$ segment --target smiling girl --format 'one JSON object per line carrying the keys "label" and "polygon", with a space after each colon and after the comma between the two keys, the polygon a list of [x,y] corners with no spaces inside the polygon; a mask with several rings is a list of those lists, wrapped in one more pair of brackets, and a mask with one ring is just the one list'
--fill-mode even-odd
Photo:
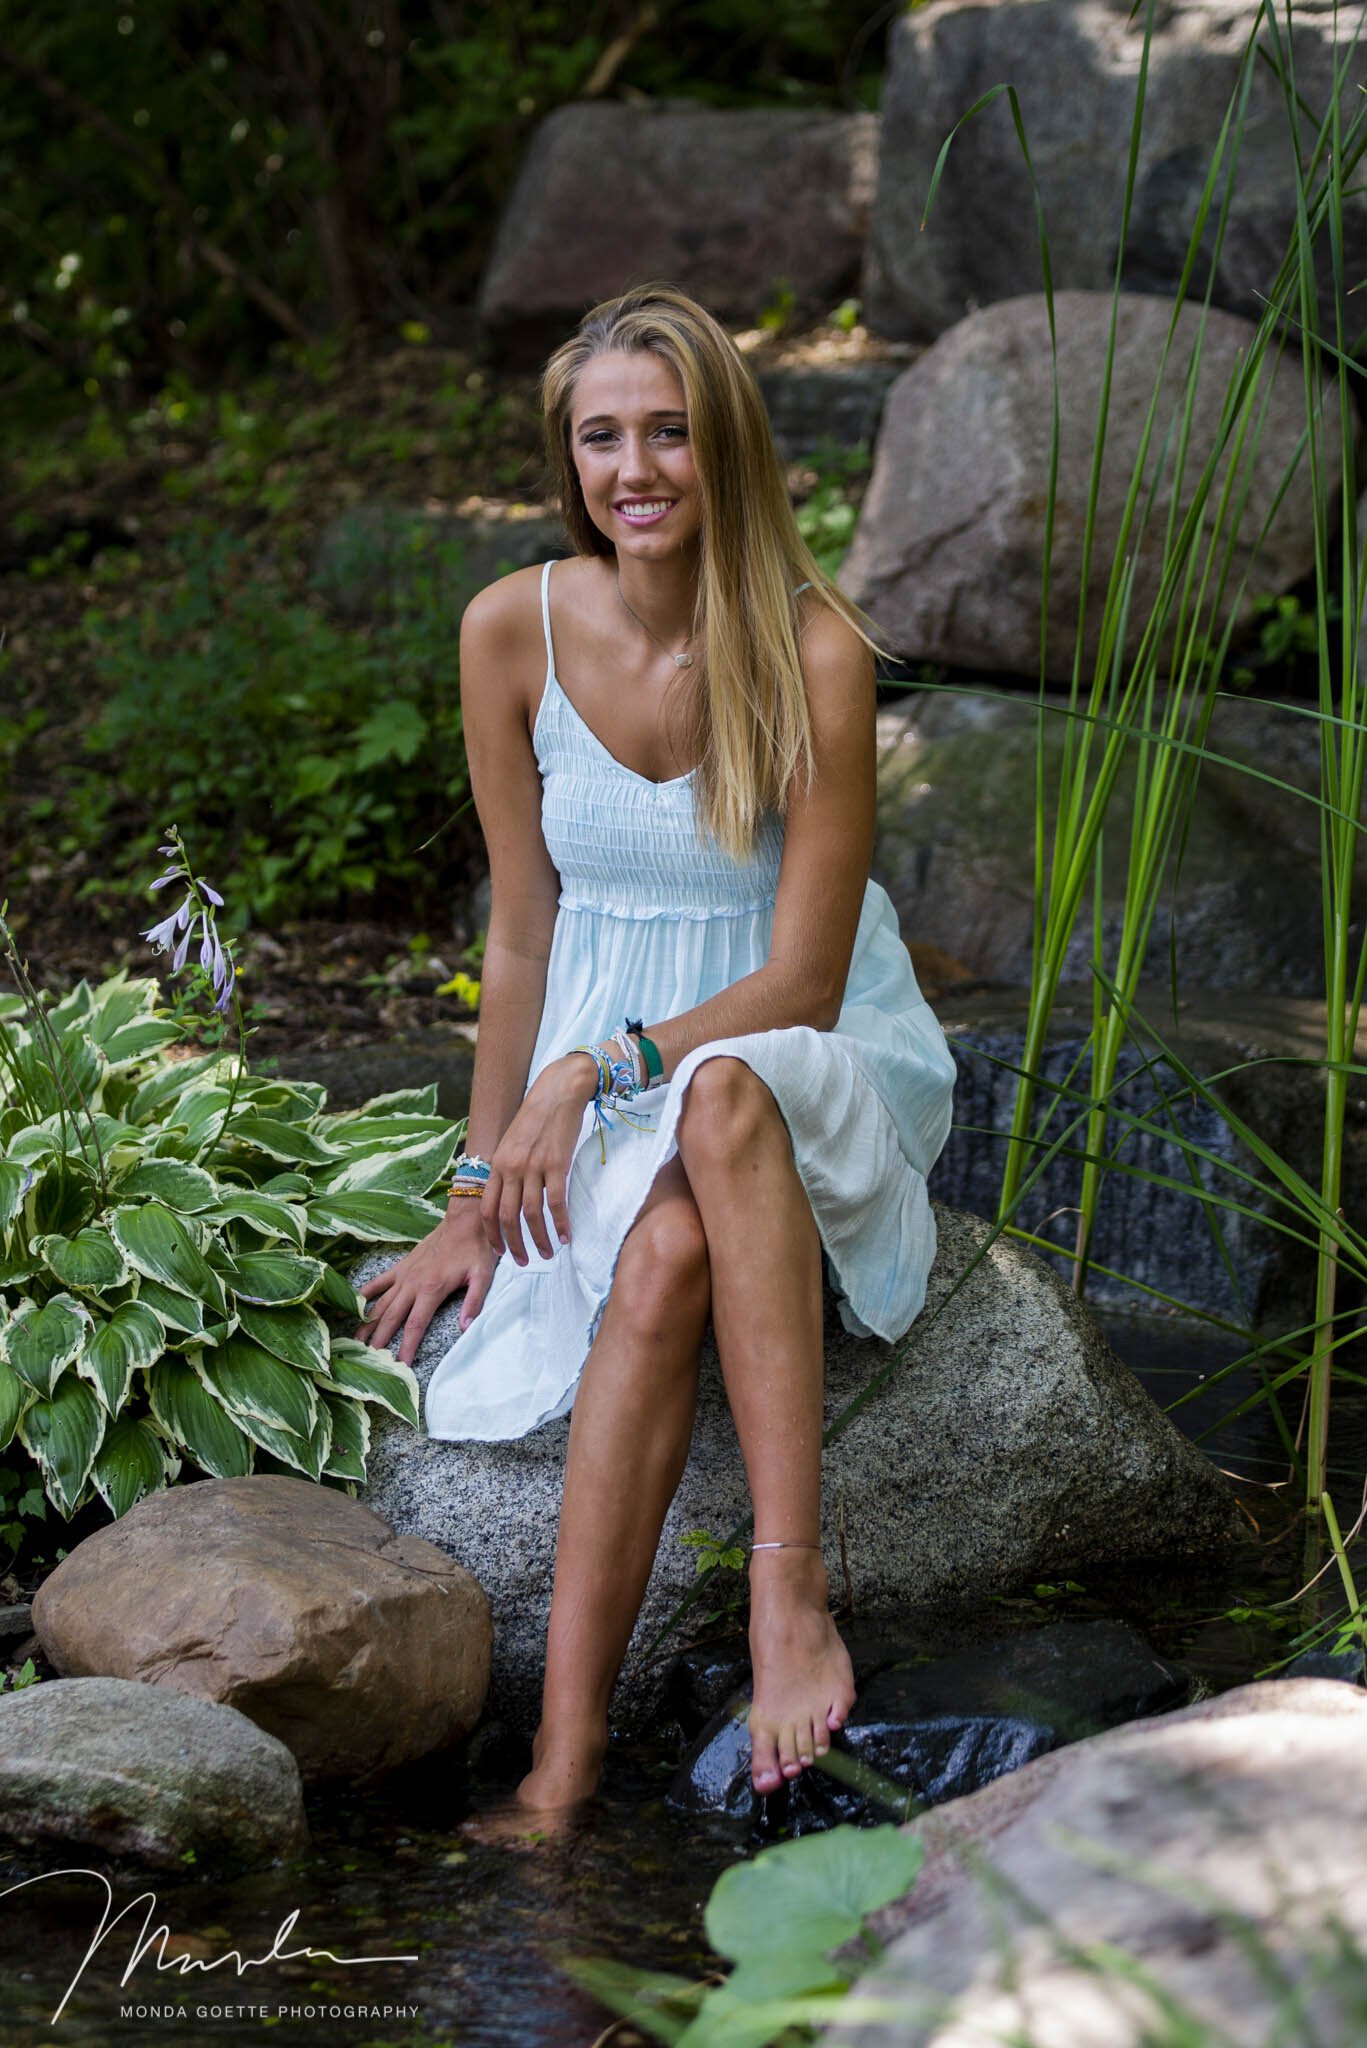
{"label": "smiling girl", "polygon": [[516,1438],[571,1410],[540,1726],[518,1800],[538,1813],[572,1806],[596,1789],[607,1739],[608,1705],[690,1444],[701,1346],[710,1317],[755,1511],[751,1566],[752,1784],[770,1793],[826,1751],[855,1699],[850,1661],[829,1614],[820,1517],[823,1260],[848,1330],[894,1340],[921,1309],[935,1237],[924,1181],[948,1133],[954,1067],[881,888],[868,879],[875,811],[874,646],[856,609],[821,572],[798,532],[761,397],[726,330],[680,290],[648,283],[593,309],[544,369],[542,393],[549,462],[574,557],[500,578],[467,606],[461,629],[461,694],[472,787],[489,854],[492,893],[468,1134],[443,1225],[363,1290],[373,1307],[359,1334],[411,1361],[436,1308],[464,1288],[459,1339],[434,1370],[425,1399],[429,1434],[455,1440]]}

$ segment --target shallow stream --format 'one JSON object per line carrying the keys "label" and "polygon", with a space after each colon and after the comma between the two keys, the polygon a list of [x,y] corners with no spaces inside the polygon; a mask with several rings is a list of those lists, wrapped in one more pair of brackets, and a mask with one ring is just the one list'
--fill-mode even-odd
{"label": "shallow stream", "polygon": [[[475,1760],[430,1762],[372,1797],[314,1796],[309,1807],[314,1850],[298,1864],[228,1883],[115,1876],[111,1916],[140,1899],[83,1966],[107,1897],[94,1875],[47,1876],[0,1897],[0,1965],[6,1997],[0,2037],[8,2048],[56,2042],[135,2048],[259,2042],[274,2035],[341,2048],[364,2044],[441,2043],[480,2048],[591,2048],[612,2021],[560,1968],[563,1957],[605,1957],[695,1977],[712,1968],[700,1910],[718,1874],[757,1841],[746,1826],[674,1818],[662,1801],[679,1753],[677,1732],[615,1745],[597,1810],[572,1837],[528,1851],[483,1845],[457,1833],[461,1816],[492,1801],[524,1768],[520,1755],[486,1741]],[[1203,1690],[1224,1691],[1283,1659],[1303,1613],[1282,1625],[1265,1611],[1301,1584],[1301,1530],[1274,1426],[1262,1407],[1224,1429],[1204,1447],[1236,1478],[1249,1518],[1246,1542],[1218,1558],[1090,1574],[1079,1590],[1024,1587],[1017,1598],[982,1604],[981,1632],[1112,1614],[1135,1625],[1164,1658],[1185,1663]],[[1198,1328],[1108,1319],[1110,1339],[1164,1407],[1189,1388],[1204,1389],[1227,1355]],[[1357,1513],[1367,1446],[1367,1398],[1350,1391],[1336,1406],[1331,1488],[1345,1527]],[[1253,1382],[1202,1391],[1175,1418],[1193,1436],[1230,1410]],[[168,1955],[187,1954],[215,1967],[187,1975],[157,1966],[154,1946],[120,1986],[141,1937],[165,1924]],[[404,1956],[410,1961],[345,1961],[290,1953],[309,1947],[343,1958]],[[0,1865],[0,1884],[22,1884],[35,1866]],[[1340,1597],[1332,1570],[1323,1581],[1329,1613]],[[764,1817],[770,1838],[782,1833],[782,1815]],[[626,2029],[613,2033],[613,2048],[640,2040]]]}

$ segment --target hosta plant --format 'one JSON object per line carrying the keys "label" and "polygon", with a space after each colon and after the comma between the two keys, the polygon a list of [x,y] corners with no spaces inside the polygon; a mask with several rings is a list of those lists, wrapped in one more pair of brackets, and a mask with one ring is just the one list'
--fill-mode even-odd
{"label": "hosta plant", "polygon": [[[327,1113],[323,1085],[251,1074],[243,1049],[190,1053],[153,980],[123,973],[51,1001],[28,987],[0,999],[0,1453],[17,1441],[33,1456],[51,1504],[66,1517],[99,1494],[115,1516],[176,1477],[185,1459],[208,1475],[246,1475],[261,1456],[316,1480],[362,1481],[375,1408],[417,1425],[417,1382],[408,1366],[345,1335],[365,1308],[344,1272],[364,1246],[411,1244],[442,1217],[428,1196],[447,1176],[462,1127],[436,1114],[435,1085],[385,1094],[350,1112]],[[227,986],[205,927],[206,971]]]}

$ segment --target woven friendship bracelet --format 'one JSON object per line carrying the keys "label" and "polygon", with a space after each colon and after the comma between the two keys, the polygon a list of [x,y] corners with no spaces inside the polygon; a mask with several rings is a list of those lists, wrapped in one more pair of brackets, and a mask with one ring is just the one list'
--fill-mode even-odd
{"label": "woven friendship bracelet", "polygon": [[648,1082],[662,1078],[662,1061],[654,1041],[645,1034],[642,1020],[632,1020],[628,1017],[623,1028],[627,1032],[635,1035],[639,1044]]}
{"label": "woven friendship bracelet", "polygon": [[600,1143],[600,1161],[606,1163],[605,1133],[609,1121],[615,1119],[646,1131],[653,1128],[649,1120],[630,1114],[623,1106],[639,1092],[635,1059],[622,1056],[620,1047],[609,1044],[582,1044],[572,1050],[587,1053],[595,1062],[599,1074],[598,1087],[592,1102]]}

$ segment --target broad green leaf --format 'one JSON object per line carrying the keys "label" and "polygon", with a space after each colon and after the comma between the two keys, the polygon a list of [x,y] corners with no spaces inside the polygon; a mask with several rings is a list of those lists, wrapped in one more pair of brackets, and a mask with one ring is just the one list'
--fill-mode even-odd
{"label": "broad green leaf", "polygon": [[449,1120],[423,1116],[394,1114],[386,1117],[345,1119],[329,1117],[323,1120],[320,1134],[350,1158],[360,1151],[388,1148],[408,1149],[432,1138],[451,1136],[453,1145],[459,1143],[459,1126],[453,1126]]}
{"label": "broad green leaf", "polygon": [[157,1112],[174,1103],[215,1066],[232,1056],[220,1052],[212,1052],[183,1060],[169,1061],[155,1069],[139,1086],[127,1108],[128,1121],[135,1124],[143,1124]]}
{"label": "broad green leaf", "polygon": [[252,1075],[242,1091],[244,1101],[250,1103],[253,1113],[278,1118],[290,1124],[310,1121],[316,1117],[326,1099],[326,1087],[322,1083],[297,1080],[286,1081],[281,1078],[263,1075]]}
{"label": "broad green leaf", "polygon": [[307,1176],[296,1171],[285,1171],[261,1183],[259,1192],[266,1195],[288,1199],[306,1197],[312,1192],[312,1184]]}
{"label": "broad green leaf", "polygon": [[365,1461],[369,1450],[371,1433],[369,1413],[360,1401],[324,1390],[321,1399],[331,1421],[331,1449],[324,1470],[325,1476],[361,1481],[365,1479]]}
{"label": "broad green leaf", "polygon": [[228,1141],[253,1146],[272,1158],[319,1166],[331,1163],[337,1156],[334,1148],[324,1144],[303,1127],[250,1110],[240,1113],[235,1109],[228,1135]]}
{"label": "broad green leaf", "polygon": [[197,1298],[145,1277],[139,1279],[137,1300],[153,1311],[169,1329],[200,1336],[205,1332],[206,1323],[204,1304]]}
{"label": "broad green leaf", "polygon": [[158,1202],[119,1207],[110,1214],[110,1229],[136,1269],[154,1282],[194,1297],[223,1316],[228,1310],[221,1282],[179,1218]]}
{"label": "broad green leaf", "polygon": [[355,1315],[359,1321],[365,1310],[365,1300],[351,1283],[335,1267],[325,1264],[323,1282],[317,1299],[349,1315]]}
{"label": "broad green leaf", "polygon": [[712,1946],[750,1973],[758,1995],[769,1996],[811,1988],[829,1977],[811,1974],[832,1950],[860,1936],[864,1917],[906,1893],[923,1862],[923,1844],[891,1824],[863,1830],[845,1825],[768,1848],[751,1860],[722,1871],[705,1910],[705,1929]]}
{"label": "broad green leaf", "polygon": [[311,1230],[325,1237],[348,1236],[366,1242],[413,1242],[429,1234],[443,1219],[444,1210],[410,1196],[372,1192],[349,1192],[318,1197],[308,1204]]}
{"label": "broad green leaf", "polygon": [[333,1338],[325,1387],[381,1404],[414,1428],[419,1427],[418,1412],[419,1388],[413,1370],[386,1352],[351,1338]]}
{"label": "broad green leaf", "polygon": [[19,1377],[41,1397],[50,1396],[62,1372],[82,1347],[91,1319],[88,1311],[63,1292],[52,1296],[42,1308],[18,1314],[0,1330],[0,1351]]}
{"label": "broad green leaf", "polygon": [[152,1369],[147,1381],[150,1406],[157,1425],[172,1442],[182,1448],[203,1471],[217,1477],[245,1476],[252,1468],[253,1456],[251,1444],[234,1418],[208,1390],[191,1366],[179,1357],[167,1355]]}
{"label": "broad green leaf", "polygon": [[148,1016],[131,1021],[100,1043],[112,1072],[131,1065],[180,1040],[180,1031],[168,1020]]}
{"label": "broad green leaf", "polygon": [[237,1299],[277,1306],[303,1302],[317,1292],[323,1280],[322,1261],[280,1251],[257,1252],[239,1252],[234,1255],[235,1271],[227,1281]]}
{"label": "broad green leaf", "polygon": [[197,1212],[209,1209],[219,1199],[220,1187],[214,1176],[202,1167],[173,1159],[142,1159],[119,1183],[116,1192],[121,1201],[148,1199],[157,1201],[177,1212]]}
{"label": "broad green leaf", "polygon": [[236,1219],[247,1222],[256,1230],[271,1238],[288,1238],[298,1249],[304,1246],[307,1223],[306,1214],[299,1205],[261,1191],[220,1186],[219,1196],[213,1204],[201,1213],[207,1222]]}
{"label": "broad green leaf", "polygon": [[92,1223],[72,1237],[53,1235],[36,1240],[33,1248],[52,1272],[65,1286],[94,1290],[120,1286],[129,1278],[131,1267],[106,1228]]}
{"label": "broad green leaf", "polygon": [[400,1149],[366,1148],[323,1177],[321,1192],[324,1200],[334,1200],[340,1193],[365,1191],[421,1198],[448,1174],[458,1143],[454,1128],[448,1124],[444,1129]]}
{"label": "broad green leaf", "polygon": [[245,1337],[294,1368],[311,1372],[326,1372],[328,1367],[329,1332],[321,1317],[312,1308],[259,1306],[239,1299],[237,1305],[238,1323]]}
{"label": "broad green leaf", "polygon": [[125,1418],[111,1424],[92,1467],[91,1478],[116,1519],[124,1514],[144,1495],[158,1490],[177,1474],[180,1461],[168,1452],[163,1439],[146,1421]]}
{"label": "broad green leaf", "polygon": [[30,1254],[18,1252],[11,1254],[0,1252],[0,1287],[20,1287],[31,1281],[39,1270],[38,1263]]}
{"label": "broad green leaf", "polygon": [[14,1436],[17,1423],[26,1405],[33,1397],[31,1389],[4,1360],[0,1357],[0,1450],[7,1448]]}
{"label": "broad green leaf", "polygon": [[121,1304],[106,1321],[97,1321],[76,1361],[77,1369],[94,1384],[110,1414],[118,1415],[126,1402],[134,1371],[149,1369],[165,1348],[166,1328],[160,1315],[143,1298]]}
{"label": "broad green leaf", "polygon": [[28,1192],[37,1182],[39,1175],[36,1168],[11,1160],[0,1160],[0,1228],[6,1228],[18,1213]]}
{"label": "broad green leaf", "polygon": [[43,1166],[63,1152],[60,1131],[42,1123],[32,1125],[16,1134],[7,1147],[7,1155],[10,1162],[22,1166]]}
{"label": "broad green leaf", "polygon": [[247,1415],[241,1417],[241,1426],[260,1447],[313,1480],[321,1479],[330,1457],[332,1424],[330,1414],[320,1401],[315,1427],[308,1437],[302,1438],[273,1427],[258,1418]]}
{"label": "broad green leaf", "polygon": [[62,1377],[50,1397],[41,1397],[30,1404],[19,1420],[18,1436],[43,1470],[48,1494],[63,1514],[71,1515],[86,1484],[105,1431],[105,1412],[90,1387],[73,1374]]}
{"label": "broad green leaf", "polygon": [[207,1386],[245,1427],[249,1418],[306,1440],[317,1425],[318,1395],[313,1379],[275,1357],[250,1340],[237,1335],[216,1350],[198,1354],[193,1363]]}
{"label": "broad green leaf", "polygon": [[106,1067],[104,1056],[81,1030],[61,1035],[57,1060],[60,1082],[55,1078],[46,1042],[39,1044],[31,1040],[16,1047],[16,1061],[29,1092],[43,1115],[54,1113],[65,1107],[68,1113],[76,1113],[93,1100]]}
{"label": "broad green leaf", "polygon": [[136,1019],[150,1015],[160,1001],[160,986],[154,977],[130,977],[126,967],[104,981],[90,993],[85,1028],[97,1043],[107,1046],[108,1040],[123,1027]]}
{"label": "broad green leaf", "polygon": [[435,1081],[418,1087],[396,1089],[372,1098],[354,1110],[334,1113],[340,1123],[360,1119],[368,1120],[387,1115],[410,1116],[432,1116],[436,1114],[438,1091]]}

